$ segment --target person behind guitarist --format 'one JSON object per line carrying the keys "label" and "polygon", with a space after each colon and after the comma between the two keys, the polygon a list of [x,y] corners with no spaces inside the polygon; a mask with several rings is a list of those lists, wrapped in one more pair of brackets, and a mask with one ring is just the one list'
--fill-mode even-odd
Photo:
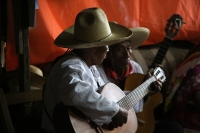
{"label": "person behind guitarist", "polygon": [[[108,45],[118,43],[130,38],[133,38],[133,32],[140,34],[144,32],[139,31],[133,31],[121,25],[110,22],[108,22],[106,15],[101,8],[89,8],[84,10],[83,10],[77,15],[75,20],[75,24],[71,26],[66,29],[56,38],[54,42],[57,46],[72,49],[72,51],[66,53],[57,58],[54,62],[52,66],[45,85],[43,95],[43,104],[44,102],[42,117],[42,128],[49,132],[62,132],[66,131],[69,132],[70,124],[61,123],[57,124],[55,120],[59,115],[60,121],[65,115],[59,113],[55,113],[57,110],[59,105],[63,105],[65,107],[74,107],[80,111],[86,116],[90,118],[90,122],[92,121],[99,126],[108,130],[112,130],[115,128],[123,126],[127,121],[128,112],[124,108],[120,107],[117,103],[110,100],[97,92],[101,90],[105,83],[100,76],[98,71],[95,65],[100,65],[106,57],[106,55],[109,50]],[[157,86],[157,89],[160,89],[160,86]],[[67,115],[68,112],[64,110]]]}
{"label": "person behind guitarist", "polygon": [[[140,65],[136,62],[130,59],[131,58],[132,50],[136,48],[146,40],[144,40],[139,39],[143,36],[140,34],[141,35],[136,34],[134,39],[132,40],[128,39],[122,42],[114,44],[110,46],[109,47],[109,51],[106,58],[101,65],[100,64],[97,68],[104,82],[113,82],[123,90],[124,90],[124,86],[126,78],[129,74],[135,73],[139,73],[143,74],[143,71]],[[183,129],[181,125],[179,123],[168,121],[162,121],[164,122],[160,122],[156,123],[154,133],[183,133]],[[163,87],[157,82],[155,82],[150,85],[150,90],[146,97],[152,95],[156,94],[159,90],[155,88]],[[135,112],[141,112],[143,109],[143,99],[140,101],[133,107]],[[146,30],[146,29],[142,27],[137,27],[139,28],[131,28],[132,31],[139,29]],[[156,65],[161,67],[163,67],[159,64]]]}

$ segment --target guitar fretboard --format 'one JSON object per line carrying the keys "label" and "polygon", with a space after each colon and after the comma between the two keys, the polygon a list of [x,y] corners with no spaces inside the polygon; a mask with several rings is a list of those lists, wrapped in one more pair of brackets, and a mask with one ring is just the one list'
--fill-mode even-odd
{"label": "guitar fretboard", "polygon": [[156,81],[156,78],[153,76],[147,80],[142,84],[135,89],[127,95],[117,102],[121,108],[122,107],[125,108],[127,110],[129,110],[131,108],[146,95],[149,91],[148,87],[152,82]]}
{"label": "guitar fretboard", "polygon": [[164,39],[164,40],[159,49],[151,65],[151,66],[155,66],[157,64],[162,64],[162,62],[167,52],[170,45],[171,45],[172,39],[167,37],[167,35]]}

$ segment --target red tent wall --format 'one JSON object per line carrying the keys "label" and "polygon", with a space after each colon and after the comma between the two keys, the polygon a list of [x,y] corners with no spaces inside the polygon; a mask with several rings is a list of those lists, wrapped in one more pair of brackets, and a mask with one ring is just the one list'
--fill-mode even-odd
{"label": "red tent wall", "polygon": [[[136,27],[140,26],[150,28],[151,33],[148,39],[141,45],[150,45],[160,43],[164,39],[165,35],[164,29],[168,19],[174,14],[180,14],[184,20],[187,24],[183,25],[178,35],[173,40],[185,40],[190,41],[196,44],[200,43],[200,0],[167,0],[163,1],[155,0],[38,0],[39,4],[39,9],[36,10],[36,27],[30,28],[29,33],[30,57],[30,63],[37,66],[37,65],[53,61],[57,56],[64,53],[65,49],[54,46],[54,40],[60,32],[69,26],[73,24],[77,13],[86,8],[93,7],[100,7],[104,10],[107,15],[109,21],[116,21],[120,24],[124,25],[128,27]],[[12,19],[11,0],[8,0],[8,35],[7,42],[6,65],[6,69],[11,70],[16,69],[18,65],[17,55],[15,53],[13,26]]]}

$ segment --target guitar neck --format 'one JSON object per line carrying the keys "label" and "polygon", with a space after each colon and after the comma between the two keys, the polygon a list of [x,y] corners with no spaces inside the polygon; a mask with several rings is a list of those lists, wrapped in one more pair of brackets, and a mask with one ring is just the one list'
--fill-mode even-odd
{"label": "guitar neck", "polygon": [[162,64],[164,58],[167,52],[169,47],[171,44],[173,39],[169,38],[166,36],[164,39],[164,40],[159,49],[151,65],[151,66],[155,66],[157,64]]}
{"label": "guitar neck", "polygon": [[120,104],[119,105],[119,106],[124,108],[128,110],[131,108],[145,96],[149,91],[148,87],[152,82],[156,81],[156,78],[153,76],[147,80],[142,84],[135,89],[116,103]]}

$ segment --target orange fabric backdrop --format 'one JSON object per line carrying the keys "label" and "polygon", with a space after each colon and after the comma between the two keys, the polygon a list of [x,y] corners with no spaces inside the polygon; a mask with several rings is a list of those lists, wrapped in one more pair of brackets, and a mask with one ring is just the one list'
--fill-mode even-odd
{"label": "orange fabric backdrop", "polygon": [[[100,7],[104,10],[107,15],[109,21],[115,21],[128,27],[136,27],[140,26],[150,28],[151,33],[148,39],[141,45],[149,45],[156,44],[164,40],[165,34],[164,29],[168,19],[174,14],[181,14],[183,21],[188,24],[183,25],[179,33],[173,40],[187,40],[192,42],[196,44],[200,43],[200,0],[167,0],[163,1],[155,0],[38,0],[39,5],[39,9],[36,10],[36,27],[31,27],[29,31],[30,60],[30,63],[37,66],[37,65],[53,61],[60,54],[64,53],[65,49],[54,46],[53,41],[62,30],[73,24],[77,13],[86,8],[93,7]],[[7,70],[11,70],[15,69],[18,65],[17,56],[15,52],[12,17],[11,2],[9,2],[8,7],[8,39],[7,43],[6,66]]]}

